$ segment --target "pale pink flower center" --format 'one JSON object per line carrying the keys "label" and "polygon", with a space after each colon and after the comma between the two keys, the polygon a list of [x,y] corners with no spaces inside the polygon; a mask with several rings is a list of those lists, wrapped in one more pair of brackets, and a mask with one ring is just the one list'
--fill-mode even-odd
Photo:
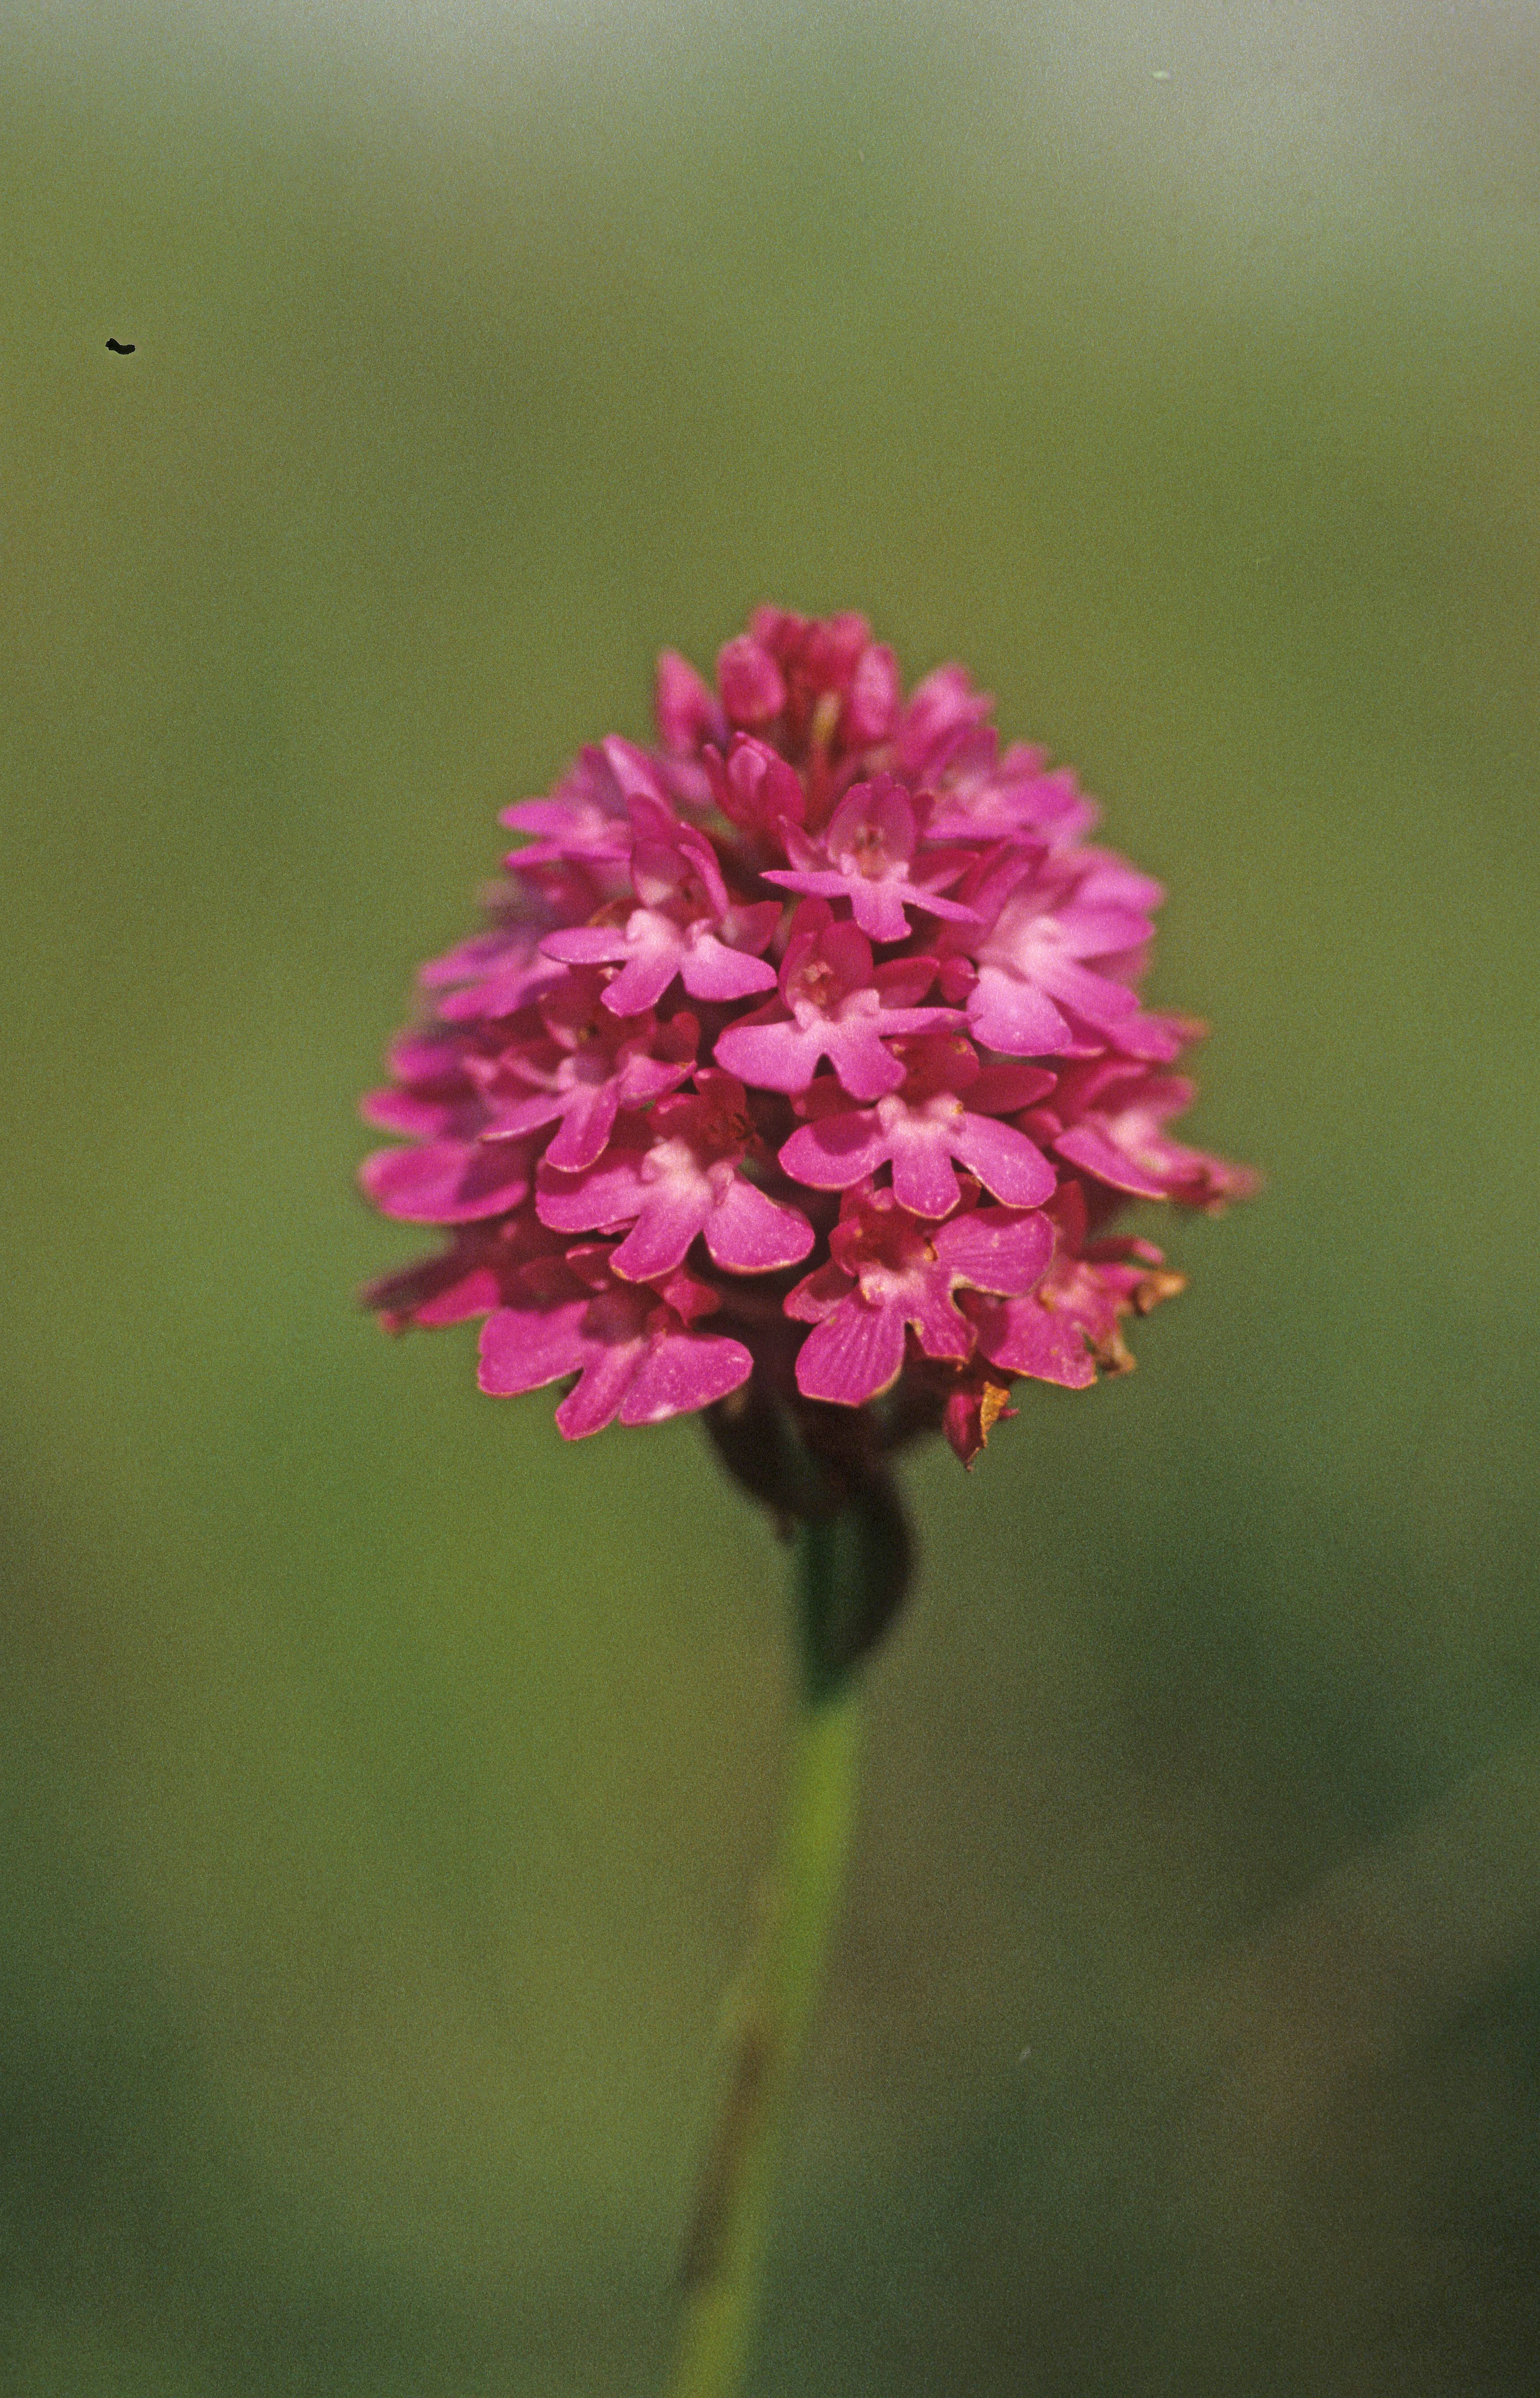
{"label": "pale pink flower center", "polygon": [[832,1004],[840,995],[842,985],[834,968],[822,959],[812,959],[797,969],[788,979],[787,1001],[799,1024],[806,1028],[816,1017],[827,1014]]}
{"label": "pale pink flower center", "polygon": [[937,1253],[932,1244],[907,1227],[889,1222],[870,1234],[888,1254],[859,1260],[855,1270],[861,1295],[867,1303],[876,1307],[922,1299],[925,1290],[927,1267],[937,1263]]}
{"label": "pale pink flower center", "polygon": [[694,1180],[701,1172],[700,1163],[693,1146],[686,1139],[676,1138],[657,1143],[647,1154],[639,1168],[640,1179],[646,1182],[654,1183],[665,1180]]}
{"label": "pale pink flower center", "polygon": [[877,1102],[877,1120],[883,1131],[888,1134],[917,1119],[932,1124],[949,1124],[964,1114],[963,1101],[955,1092],[945,1091],[931,1096],[917,1105],[898,1095],[887,1095]]}
{"label": "pale pink flower center", "polygon": [[893,869],[894,861],[891,858],[884,834],[879,825],[867,821],[858,826],[850,842],[839,854],[837,862],[842,868],[858,872],[864,879],[874,881],[885,879]]}

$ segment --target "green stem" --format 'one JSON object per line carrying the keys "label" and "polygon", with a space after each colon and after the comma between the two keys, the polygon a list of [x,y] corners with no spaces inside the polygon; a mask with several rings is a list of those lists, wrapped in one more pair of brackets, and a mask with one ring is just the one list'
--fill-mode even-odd
{"label": "green stem", "polygon": [[764,2275],[776,2160],[791,2086],[816,1995],[841,1885],[853,1816],[861,1709],[860,1670],[831,1667],[820,1635],[830,1617],[845,1545],[835,1536],[836,1520],[805,1525],[798,1535],[801,1673],[789,1780],[773,1888],[744,1994],[730,2082],[704,2173],[685,2261],[686,2314],[670,2398],[733,2398],[743,2386]]}

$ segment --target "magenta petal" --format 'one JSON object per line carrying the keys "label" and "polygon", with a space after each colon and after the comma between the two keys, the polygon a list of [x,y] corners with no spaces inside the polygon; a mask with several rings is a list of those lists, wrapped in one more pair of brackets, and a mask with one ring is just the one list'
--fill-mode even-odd
{"label": "magenta petal", "polygon": [[706,1219],[704,1229],[707,1250],[715,1262],[728,1271],[749,1273],[782,1270],[802,1261],[813,1246],[815,1235],[810,1223],[796,1208],[775,1202],[742,1177],[736,1177]]}
{"label": "magenta petal", "polygon": [[748,1084],[787,1093],[798,1092],[810,1082],[823,1048],[827,1026],[816,1026],[805,1031],[792,1020],[757,1024],[745,1019],[723,1031],[716,1040],[715,1056],[718,1063]]}
{"label": "magenta petal", "polygon": [[[798,895],[834,898],[845,897],[848,892],[847,877],[836,870],[815,866],[797,870],[767,870],[762,877],[764,881]],[[799,845],[804,850],[810,849],[810,844],[804,842]]]}
{"label": "magenta petal", "polygon": [[795,1377],[805,1397],[858,1407],[892,1384],[902,1370],[905,1347],[904,1316],[895,1305],[872,1306],[853,1294],[810,1334],[797,1355]]}
{"label": "magenta petal", "polygon": [[534,938],[525,927],[515,932],[500,927],[477,933],[445,953],[427,962],[419,969],[417,980],[422,988],[434,990],[480,977],[508,961],[510,950],[517,962],[526,962]]}
{"label": "magenta petal", "polygon": [[810,1188],[820,1190],[846,1189],[877,1170],[889,1153],[887,1141],[874,1115],[865,1111],[853,1111],[832,1115],[798,1129],[779,1152],[779,1163],[787,1174]]}
{"label": "magenta petal", "polygon": [[542,992],[565,978],[562,964],[530,950],[473,985],[449,992],[438,1004],[438,1015],[449,1023],[487,1020],[513,1015]]}
{"label": "magenta petal", "polygon": [[1022,1297],[998,1302],[970,1301],[970,1312],[976,1326],[979,1352],[991,1362],[1004,1368],[1071,1388],[1086,1388],[1096,1381],[1096,1367],[1081,1327],[1071,1316],[1047,1309],[1036,1297]]}
{"label": "magenta petal", "polygon": [[542,1161],[537,1171],[536,1213],[539,1220],[560,1232],[609,1230],[633,1221],[652,1193],[654,1186],[641,1179],[642,1152],[616,1151],[606,1164],[571,1179],[552,1170],[548,1161]]}
{"label": "magenta petal", "polygon": [[856,923],[871,941],[881,944],[897,942],[909,937],[910,928],[904,909],[905,897],[914,905],[921,896],[900,880],[866,880],[852,876],[844,884]]}
{"label": "magenta petal", "polygon": [[1137,1196],[1162,1199],[1170,1195],[1168,1184],[1137,1165],[1094,1125],[1088,1123],[1074,1127],[1058,1138],[1053,1145],[1060,1156],[1113,1187]]}
{"label": "magenta petal", "polygon": [[693,1239],[707,1222],[712,1211],[711,1187],[703,1176],[666,1177],[654,1183],[638,1185],[641,1193],[635,1226],[610,1258],[611,1268],[629,1281],[641,1282],[667,1273],[682,1262]]}
{"label": "magenta petal", "polygon": [[651,1009],[678,971],[683,939],[664,919],[654,917],[647,935],[628,943],[628,962],[601,993],[602,1004],[618,1017],[637,1015]]}
{"label": "magenta petal", "polygon": [[906,1303],[905,1312],[910,1321],[914,1322],[922,1349],[931,1357],[965,1359],[974,1348],[974,1328],[959,1313],[944,1289],[935,1287],[928,1276],[922,1295]]}
{"label": "magenta petal", "polygon": [[1003,1295],[1023,1295],[1033,1289],[1046,1270],[1052,1255],[1054,1235],[1051,1223],[1040,1212],[1020,1215],[1001,1209],[982,1209],[944,1223],[933,1238],[937,1256],[955,1276],[982,1289]]}
{"label": "magenta petal", "polygon": [[409,1325],[428,1328],[449,1326],[476,1314],[486,1314],[500,1304],[502,1288],[496,1270],[486,1262],[469,1260],[456,1248],[371,1281],[359,1294],[362,1304],[378,1314],[384,1328],[398,1332]]}
{"label": "magenta petal", "polygon": [[1112,906],[1125,912],[1137,911],[1138,918],[1146,920],[1149,914],[1162,906],[1167,896],[1164,885],[1109,853],[1099,853],[1099,861],[1089,868],[1077,887],[1075,905],[1077,923],[1083,912],[1101,906]]}
{"label": "magenta petal", "polygon": [[1120,1020],[1137,1012],[1137,995],[1125,986],[1091,972],[1065,954],[1053,954],[1036,964],[1034,970],[1041,983],[1063,1002],[1099,1029],[1117,1025]]}
{"label": "magenta petal", "polygon": [[1082,891],[1061,917],[1077,956],[1105,958],[1140,949],[1153,937],[1154,928],[1147,916],[1121,907],[1087,905]]}
{"label": "magenta petal", "polygon": [[711,771],[713,788],[723,813],[742,827],[771,834],[783,821],[799,826],[806,813],[806,796],[799,776],[770,746],[746,734],[736,734],[724,768],[719,758]]}
{"label": "magenta petal", "polygon": [[785,705],[785,689],[780,670],[769,652],[749,634],[731,639],[719,652],[716,661],[716,680],[726,716],[732,724],[748,728],[775,717]]}
{"label": "magenta petal", "polygon": [[495,1119],[489,1137],[501,1138],[531,1133],[561,1117],[567,1105],[566,1094],[555,1091],[538,1091],[524,1099],[505,1103],[500,1100],[496,1103]]}
{"label": "magenta petal", "polygon": [[1039,1206],[1051,1195],[1058,1179],[1053,1168],[1038,1146],[1022,1132],[995,1119],[965,1112],[957,1123],[952,1138],[952,1153],[977,1177],[990,1192],[1008,1206],[1030,1208]]}
{"label": "magenta petal", "polygon": [[445,1141],[418,1148],[374,1152],[359,1168],[359,1180],[367,1195],[386,1215],[410,1223],[445,1224],[474,1221],[516,1207],[529,1190],[529,1152],[527,1144],[512,1141],[472,1143]]}
{"label": "magenta petal", "polygon": [[606,1147],[618,1112],[619,1098],[613,1080],[599,1084],[579,1087],[544,1154],[547,1163],[564,1173],[579,1173],[594,1164]]}
{"label": "magenta petal", "polygon": [[892,961],[876,967],[871,979],[880,994],[885,1014],[914,1013],[919,1020],[912,1024],[889,1023],[888,1031],[920,1030],[930,1020],[956,1021],[956,1016],[944,1009],[920,1010],[917,1006],[936,978],[938,961],[928,953],[915,957]]}
{"label": "magenta petal", "polygon": [[500,812],[500,822],[510,829],[533,837],[532,848],[512,854],[515,867],[533,863],[538,856],[617,860],[624,856],[629,845],[629,829],[625,823],[591,801],[552,799],[521,802]]}
{"label": "magenta petal", "polygon": [[487,1314],[497,1306],[502,1293],[498,1274],[489,1267],[476,1267],[433,1298],[424,1300],[415,1312],[414,1321],[422,1328],[437,1328],[464,1321],[473,1316]]}
{"label": "magenta petal", "polygon": [[722,738],[722,716],[714,697],[696,669],[677,653],[664,650],[657,661],[654,710],[660,734],[666,748],[686,753],[705,741]]}
{"label": "magenta petal", "polygon": [[569,964],[587,964],[611,963],[626,957],[628,949],[626,934],[619,927],[597,925],[574,927],[548,934],[540,943],[541,953],[547,958]]}
{"label": "magenta petal", "polygon": [[871,1028],[870,1019],[857,1017],[825,1025],[822,1044],[845,1089],[855,1098],[870,1102],[901,1086],[906,1071],[884,1045]]}
{"label": "magenta petal", "polygon": [[621,1421],[627,1426],[649,1424],[716,1403],[747,1380],[754,1367],[750,1352],[737,1340],[722,1335],[681,1332],[656,1339],[636,1375],[619,1408]]}
{"label": "magenta petal", "polygon": [[971,1111],[993,1116],[1012,1113],[1038,1103],[1054,1089],[1057,1078],[1053,1071],[1021,1063],[986,1065],[967,1090]]}
{"label": "magenta petal", "polygon": [[944,1127],[919,1125],[898,1134],[891,1145],[893,1192],[900,1205],[913,1214],[931,1219],[947,1216],[959,1200],[959,1184],[948,1161],[957,1142]]}
{"label": "magenta petal", "polygon": [[[631,1049],[629,1056],[624,1049],[614,1079],[626,1107],[641,1107],[678,1087],[693,1071],[700,1026],[693,1016],[679,1016],[663,1029],[663,1037],[676,1053],[671,1057],[658,1058]],[[686,1045],[678,1037],[681,1030],[688,1028],[688,1054],[681,1058],[679,1051]]]}
{"label": "magenta petal", "polygon": [[640,1333],[628,1340],[589,1344],[587,1361],[577,1387],[555,1410],[555,1421],[565,1438],[583,1438],[605,1428],[614,1418],[635,1377],[638,1363],[645,1355],[645,1341]]}
{"label": "magenta petal", "polygon": [[589,1302],[586,1294],[546,1310],[501,1308],[489,1316],[480,1334],[478,1381],[482,1391],[493,1395],[517,1396],[569,1373],[582,1364],[588,1345],[582,1328]]}
{"label": "magenta petal", "polygon": [[884,644],[870,644],[863,653],[852,678],[846,701],[846,734],[850,741],[863,746],[882,741],[889,736],[897,715],[901,688],[897,661],[891,649]]}
{"label": "magenta petal", "polygon": [[713,935],[701,933],[685,946],[679,963],[684,988],[690,997],[721,1002],[732,1000],[773,988],[777,980],[776,969],[764,960],[730,947]]}
{"label": "magenta petal", "polygon": [[[429,1096],[419,1091],[391,1087],[369,1093],[360,1104],[360,1115],[374,1128],[419,1138],[431,1138],[446,1135],[456,1117],[467,1109],[467,1094],[463,1089],[454,1099]],[[470,1105],[477,1113],[481,1112],[473,1096]]]}
{"label": "magenta petal", "polygon": [[912,887],[905,892],[906,902],[923,911],[954,922],[980,924],[981,919],[977,909],[954,899],[940,896],[938,888]]}
{"label": "magenta petal", "polygon": [[982,1044],[1008,1056],[1052,1055],[1061,1052],[1073,1039],[1067,1022],[1047,995],[1032,982],[1024,981],[1000,968],[987,964],[981,967],[977,983],[969,998],[966,1011],[970,1031]]}
{"label": "magenta petal", "polygon": [[785,703],[785,687],[779,668],[770,653],[752,635],[744,634],[724,644],[716,657],[716,680],[723,707],[730,723],[746,728],[768,721],[781,711]]}
{"label": "magenta petal", "polygon": [[831,1314],[857,1287],[853,1278],[831,1259],[805,1277],[788,1293],[783,1302],[783,1314],[795,1321],[820,1323]]}
{"label": "magenta petal", "polygon": [[736,950],[758,957],[768,948],[782,922],[783,911],[783,903],[776,899],[743,903],[735,901],[730,903],[722,921],[724,927],[722,936]]}
{"label": "magenta petal", "polygon": [[618,734],[606,735],[599,746],[604,760],[635,819],[636,803],[639,802],[667,822],[673,821],[657,764],[647,752]]}
{"label": "magenta petal", "polygon": [[1192,1040],[1200,1036],[1202,1028],[1181,1018],[1142,1013],[1119,1019],[1111,1036],[1120,1053],[1137,1060],[1160,1064],[1171,1063]]}

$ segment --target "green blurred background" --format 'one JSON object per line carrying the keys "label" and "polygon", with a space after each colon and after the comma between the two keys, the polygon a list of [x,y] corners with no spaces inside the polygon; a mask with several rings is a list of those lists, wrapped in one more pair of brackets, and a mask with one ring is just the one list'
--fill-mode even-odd
{"label": "green blurred background", "polygon": [[565,1448],[544,1403],[480,1400],[469,1331],[388,1344],[354,1306],[358,1282],[422,1246],[355,1198],[355,1108],[422,955],[458,936],[501,850],[494,815],[605,728],[643,735],[656,648],[708,658],[754,601],[866,610],[915,674],[954,654],[1105,799],[1108,838],[1171,882],[1155,991],[1212,1019],[1197,1130],[1270,1175],[1255,1208],[1170,1230],[1191,1291],[1138,1332],[1139,1374],[1088,1395],[1035,1393],[969,1480],[940,1452],[907,1475],[929,1563],[874,1683],[869,1778],[850,1901],[797,2116],[756,2398],[1532,2391],[1540,2345],[1540,1650],[1533,1507],[1540,48],[1527,7],[705,7],[663,10],[7,9],[0,58],[7,1298],[0,1439],[5,1665],[0,1737],[0,2375],[27,2398],[641,2398],[661,2386],[677,2242],[720,2068],[720,2016],[772,1825],[783,1720],[783,1557],[684,1425]]}

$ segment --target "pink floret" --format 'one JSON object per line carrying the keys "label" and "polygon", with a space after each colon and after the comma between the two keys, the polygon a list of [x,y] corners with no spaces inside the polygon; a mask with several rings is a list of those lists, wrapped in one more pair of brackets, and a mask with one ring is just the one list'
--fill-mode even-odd
{"label": "pink floret", "polygon": [[893,1041],[891,1053],[906,1068],[904,1084],[871,1108],[853,1108],[837,1083],[821,1077],[797,1103],[813,1119],[781,1149],[780,1160],[787,1174],[815,1189],[846,1189],[891,1165],[894,1193],[903,1206],[918,1217],[944,1218],[955,1208],[961,1193],[953,1161],[973,1174],[990,1194],[1012,1206],[1037,1206],[1051,1196],[1057,1179],[1053,1166],[1031,1138],[1004,1118],[1051,1091],[1055,1077],[1038,1067],[1011,1064],[982,1070],[972,1044],[954,1034],[929,1034]]}
{"label": "pink floret", "polygon": [[1168,1120],[1190,1106],[1196,1090],[1189,1078],[1151,1072],[1136,1061],[1105,1058],[1069,1068],[1062,1077],[1051,1105],[1038,1110],[1034,1119],[1062,1161],[1132,1198],[1166,1199],[1215,1213],[1230,1201],[1254,1195],[1261,1184],[1255,1172],[1172,1140],[1163,1130]]}
{"label": "pink floret", "polygon": [[904,1068],[884,1044],[884,1038],[957,1020],[955,1009],[917,1005],[935,979],[935,961],[927,955],[874,965],[870,942],[851,922],[837,922],[826,901],[804,901],[794,917],[780,976],[778,999],[737,1022],[717,1037],[717,1060],[746,1082],[788,1094],[808,1086],[820,1059],[826,1056],[846,1089],[856,1098],[871,1099],[903,1084]]}
{"label": "pink floret", "polygon": [[697,1235],[703,1236],[713,1264],[734,1273],[755,1275],[799,1264],[814,1245],[813,1229],[800,1211],[771,1199],[740,1170],[746,1156],[759,1149],[743,1088],[732,1075],[709,1069],[696,1076],[696,1091],[663,1101],[626,1128],[638,1138],[620,1139],[583,1175],[564,1175],[542,1162],[537,1176],[537,1213],[543,1225],[566,1232],[630,1230],[612,1255],[613,1271],[630,1280],[649,1280],[680,1265]]}
{"label": "pink floret", "polygon": [[786,828],[786,846],[797,870],[766,872],[765,881],[797,893],[849,901],[858,928],[875,944],[893,944],[909,937],[907,909],[971,923],[978,922],[973,909],[938,895],[947,882],[955,882],[970,861],[967,853],[932,860],[928,873],[913,873],[917,833],[916,811],[901,785],[889,775],[853,786],[837,806],[817,846],[792,825]]}
{"label": "pink floret", "polygon": [[632,1017],[614,1014],[603,1004],[609,988],[600,973],[581,969],[567,975],[539,1004],[536,1027],[525,1039],[511,1035],[491,1056],[474,1055],[467,1059],[467,1075],[476,1084],[487,1114],[482,1138],[503,1138],[553,1127],[544,1155],[566,1171],[579,1171],[597,1158],[609,1139],[619,1110],[643,1107],[679,1086],[695,1065],[700,1035],[699,1020],[686,1010],[662,1024],[649,1010]]}
{"label": "pink floret", "polygon": [[796,1365],[797,1384],[805,1397],[860,1407],[896,1381],[904,1366],[906,1326],[912,1325],[926,1356],[964,1361],[974,1348],[974,1329],[954,1303],[953,1292],[965,1286],[994,1293],[1028,1293],[1041,1277],[1053,1249],[1053,1231],[1042,1214],[996,1208],[960,1213],[938,1229],[908,1214],[891,1191],[865,1186],[848,1195],[830,1240],[831,1260],[797,1285],[786,1300],[786,1313],[818,1327],[804,1343]]}
{"label": "pink floret", "polygon": [[971,1464],[1023,1376],[1075,1388],[1132,1365],[1121,1327],[1181,1286],[1148,1241],[1107,1236],[1109,1222],[1134,1199],[1212,1211],[1259,1187],[1255,1175],[1172,1137],[1193,1085],[1172,1067],[1202,1027],[1140,1004],[1161,886],[1091,839],[1097,806],[1036,746],[1000,746],[989,699],[953,664],[904,693],[894,654],[855,613],[820,619],[764,607],[718,655],[715,688],[676,652],[659,660],[654,748],[611,734],[585,748],[548,795],[517,801],[502,819],[518,837],[482,931],[422,970],[422,1017],[389,1051],[390,1083],[363,1102],[367,1119],[402,1142],[364,1161],[361,1187],[385,1215],[444,1229],[441,1254],[379,1279],[364,1296],[392,1330],[482,1317],[481,1386],[504,1396],[568,1381],[556,1421],[569,1437],[715,1406],[746,1383],[828,1456],[831,1422],[857,1421],[877,1451],[933,1428]]}
{"label": "pink floret", "polygon": [[359,1179],[366,1195],[387,1216],[408,1222],[428,1225],[451,1225],[502,1215],[518,1206],[532,1187],[532,1150],[529,1143],[438,1140],[415,1149],[377,1152],[362,1164]]}
{"label": "pink floret", "polygon": [[752,1373],[753,1356],[736,1339],[697,1330],[697,1320],[719,1305],[715,1292],[685,1273],[643,1287],[613,1280],[606,1250],[596,1244],[526,1269],[517,1296],[488,1317],[480,1340],[479,1386],[492,1395],[518,1395],[576,1373],[577,1385],[555,1411],[558,1428],[570,1439],[598,1432],[618,1417],[627,1426],[651,1423],[710,1405],[740,1386]]}
{"label": "pink floret", "polygon": [[677,973],[690,997],[720,1001],[739,999],[775,986],[775,969],[761,959],[782,912],[774,900],[742,905],[730,898],[715,852],[705,837],[653,801],[639,798],[631,803],[630,882],[639,905],[626,910],[623,923],[592,923],[546,936],[541,945],[543,955],[566,964],[612,964],[620,968],[604,991],[604,1004],[619,1016],[654,1007]]}

